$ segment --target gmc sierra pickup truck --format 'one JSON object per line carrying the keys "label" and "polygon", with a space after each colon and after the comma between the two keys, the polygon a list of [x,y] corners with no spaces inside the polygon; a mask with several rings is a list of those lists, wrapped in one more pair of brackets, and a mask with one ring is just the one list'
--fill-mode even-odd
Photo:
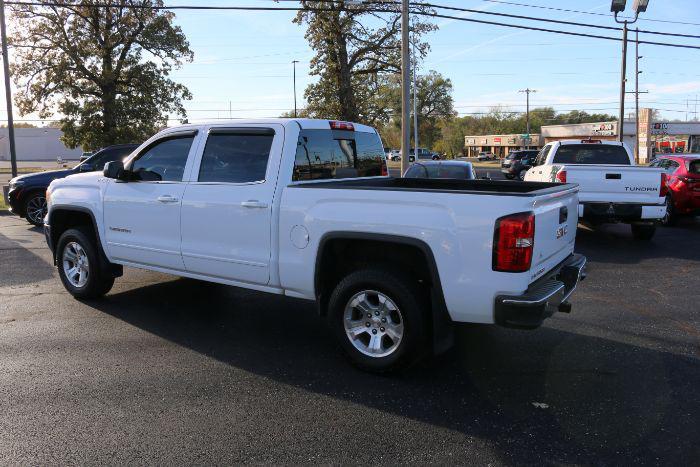
{"label": "gmc sierra pickup truck", "polygon": [[534,166],[525,173],[524,181],[544,181],[568,183],[575,183],[579,185],[579,196],[578,215],[583,221],[593,225],[620,222],[631,224],[632,233],[635,239],[648,240],[653,237],[657,224],[666,214],[666,176],[663,170],[635,165],[633,156],[627,146],[619,142],[595,140],[565,140],[546,144],[536,158]]}
{"label": "gmc sierra pickup truck", "polygon": [[380,137],[371,127],[344,122],[303,119],[270,119],[190,125],[164,130],[145,142],[124,160],[109,163],[102,173],[78,174],[53,182],[47,191],[48,209],[44,230],[65,288],[77,298],[96,298],[108,292],[125,265],[315,301],[342,349],[358,367],[372,371],[385,371],[402,367],[431,352],[437,353],[450,346],[453,322],[492,323],[510,327],[535,328],[556,311],[570,312],[569,297],[585,273],[585,257],[573,253],[577,221],[577,186],[570,184],[473,180],[389,178]]}

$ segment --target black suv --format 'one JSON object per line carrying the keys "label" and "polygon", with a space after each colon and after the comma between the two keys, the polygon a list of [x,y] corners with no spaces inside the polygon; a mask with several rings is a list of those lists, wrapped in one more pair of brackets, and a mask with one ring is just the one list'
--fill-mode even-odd
{"label": "black suv", "polygon": [[509,179],[519,178],[519,180],[523,180],[528,169],[532,167],[535,159],[539,152],[538,150],[517,150],[509,153],[507,157],[503,161],[501,165],[501,172]]}
{"label": "black suv", "polygon": [[26,218],[32,225],[41,226],[46,212],[46,205],[45,192],[51,181],[73,174],[96,171],[102,171],[106,163],[122,159],[139,146],[136,144],[121,144],[107,147],[97,152],[72,169],[40,172],[25,175],[14,178],[9,182],[8,200],[11,212]]}

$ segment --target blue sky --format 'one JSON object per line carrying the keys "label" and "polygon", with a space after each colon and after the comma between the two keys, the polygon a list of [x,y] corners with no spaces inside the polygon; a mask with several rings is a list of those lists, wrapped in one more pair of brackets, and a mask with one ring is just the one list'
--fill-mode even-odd
{"label": "blue sky", "polygon": [[[420,71],[436,70],[452,80],[456,110],[463,114],[483,112],[498,104],[516,112],[525,110],[525,96],[517,91],[527,87],[538,90],[531,98],[531,106],[550,105],[561,111],[576,109],[617,114],[621,47],[618,42],[522,30],[436,18],[439,30],[426,37],[432,48]],[[196,58],[172,74],[172,78],[188,86],[195,98],[186,104],[190,121],[214,118],[276,116],[293,107],[291,60],[297,60],[297,85],[300,108],[304,105],[303,90],[312,79],[308,74],[308,63],[313,54],[304,38],[305,28],[292,23],[292,12],[190,11],[179,10],[176,19],[189,39]],[[661,109],[664,117],[685,119],[687,110],[690,118],[694,117],[696,96],[700,97],[700,50],[682,49],[644,45],[640,49],[641,61],[640,90],[650,92],[641,96],[642,104]],[[609,12],[610,0],[511,0],[515,3],[585,11],[596,15],[521,6],[484,0],[434,0],[440,4],[487,11],[534,16],[610,26],[616,26]],[[651,0],[649,8],[636,25],[641,29],[700,35],[700,11],[697,0]],[[281,5],[268,0],[167,0],[168,5],[208,4],[215,5]],[[503,22],[532,25],[620,37],[618,32],[503,18]],[[650,40],[700,45],[700,39],[639,35]],[[634,90],[634,48],[631,43],[628,58],[628,90]],[[472,13],[444,12],[451,15],[499,21],[498,17]],[[629,94],[627,108],[633,109],[633,96]],[[695,25],[668,23],[663,21],[699,23]],[[297,5],[293,2],[283,2],[282,6]],[[628,13],[634,0],[628,0]]]}

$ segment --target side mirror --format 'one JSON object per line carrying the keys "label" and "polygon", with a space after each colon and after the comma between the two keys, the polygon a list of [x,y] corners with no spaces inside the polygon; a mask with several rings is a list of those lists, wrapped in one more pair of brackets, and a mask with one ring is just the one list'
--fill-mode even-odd
{"label": "side mirror", "polygon": [[105,177],[119,180],[123,180],[125,172],[124,166],[122,161],[113,161],[107,163],[104,168],[103,173]]}
{"label": "side mirror", "polygon": [[79,172],[91,172],[95,170],[94,166],[92,164],[86,163],[84,163],[79,166]]}

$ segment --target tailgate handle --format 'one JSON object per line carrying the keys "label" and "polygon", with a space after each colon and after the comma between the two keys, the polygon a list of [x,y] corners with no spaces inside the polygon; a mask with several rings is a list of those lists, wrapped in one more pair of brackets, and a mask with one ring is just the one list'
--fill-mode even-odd
{"label": "tailgate handle", "polygon": [[560,208],[559,213],[559,224],[565,223],[567,221],[568,217],[568,208],[565,206]]}
{"label": "tailgate handle", "polygon": [[611,180],[620,180],[621,178],[621,174],[617,173],[607,173],[605,177],[606,179]]}

